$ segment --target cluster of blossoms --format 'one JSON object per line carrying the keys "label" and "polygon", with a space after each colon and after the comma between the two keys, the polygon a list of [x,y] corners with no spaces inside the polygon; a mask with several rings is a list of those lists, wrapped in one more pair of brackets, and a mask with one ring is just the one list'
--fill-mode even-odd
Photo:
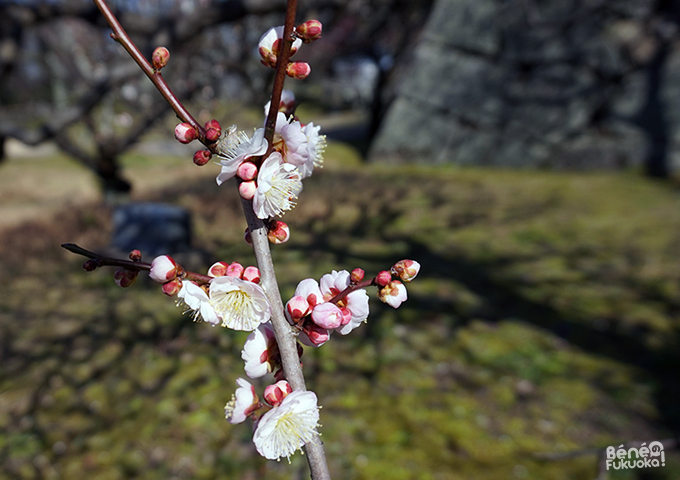
{"label": "cluster of blossoms", "polygon": [[[312,175],[314,168],[322,165],[326,141],[325,136],[319,134],[320,127],[310,123],[304,125],[293,115],[295,110],[295,96],[291,91],[283,90],[279,104],[271,146],[265,137],[265,128],[258,128],[251,137],[245,131],[237,131],[235,124],[223,132],[218,121],[214,119],[205,124],[206,141],[214,143],[214,151],[218,156],[221,170],[216,179],[218,186],[234,176],[238,181],[238,191],[243,199],[252,200],[253,210],[258,218],[266,220],[281,216],[287,211],[293,208],[302,189],[302,180]],[[262,64],[275,68],[283,36],[283,27],[275,27],[266,32],[259,41],[259,51]],[[302,45],[321,37],[321,24],[316,20],[310,20],[297,27],[291,51],[291,57]],[[180,123],[175,130],[175,137],[179,142],[188,143],[198,138],[198,131],[187,123]],[[299,79],[306,78],[310,70],[309,65],[303,62],[289,62],[287,70],[288,75]],[[269,237],[273,243],[284,243],[288,238],[287,226],[280,222],[272,226],[277,232]],[[212,152],[206,149],[197,151],[194,156],[194,163],[205,166],[212,157]],[[265,116],[271,107],[269,102],[265,108]]]}
{"label": "cluster of blossoms", "polygon": [[[304,346],[319,347],[329,341],[333,331],[345,336],[368,320],[369,310],[368,287],[376,287],[378,299],[396,309],[408,298],[405,285],[417,276],[421,265],[412,260],[402,260],[370,279],[364,279],[365,272],[361,269],[333,271],[318,279],[308,278],[299,282],[293,296],[286,303],[284,312],[274,312],[260,281],[259,268],[236,263],[217,262],[208,269],[207,275],[188,272],[167,255],[156,257],[151,264],[141,262],[141,252],[131,252],[129,261],[102,257],[70,244],[66,248],[91,257],[84,266],[87,271],[106,265],[120,266],[113,278],[123,288],[133,284],[141,270],[148,270],[151,279],[161,284],[163,293],[177,297],[177,301],[194,320],[250,333],[242,351],[245,374],[253,380],[272,374],[275,383],[266,387],[261,402],[250,383],[240,377],[237,381],[238,389],[225,407],[226,420],[235,425],[249,418],[255,421],[253,440],[258,452],[268,459],[288,458],[318,435],[319,408],[316,395],[309,391],[294,391],[286,379],[280,349],[271,319],[273,312],[277,329],[287,327],[297,340],[298,357],[286,357],[286,369],[295,368]],[[193,160],[198,165],[205,165],[216,153],[221,169],[216,179],[218,186],[231,178],[237,178],[239,195],[252,203],[253,213],[267,225],[269,241],[276,244],[284,243],[290,236],[288,226],[276,218],[293,208],[302,189],[302,181],[322,165],[326,140],[313,123],[303,125],[295,116],[295,98],[292,92],[283,90],[277,109],[269,116],[269,130],[260,127],[250,136],[233,126],[224,132],[217,120],[208,121],[201,133],[189,123],[180,123],[175,130],[175,138],[184,144],[200,138],[209,149],[196,151]],[[260,59],[265,66],[276,67],[283,39],[283,26],[269,29],[260,39],[259,48]],[[304,44],[319,39],[322,25],[314,19],[295,28],[291,56]],[[310,66],[303,62],[288,62],[285,73],[300,80],[310,74]],[[169,52],[160,46],[153,54],[153,68],[157,71],[167,64]],[[287,353],[293,344],[285,344]],[[269,103],[265,108],[265,116],[270,109]],[[246,241],[251,243],[246,229]]]}

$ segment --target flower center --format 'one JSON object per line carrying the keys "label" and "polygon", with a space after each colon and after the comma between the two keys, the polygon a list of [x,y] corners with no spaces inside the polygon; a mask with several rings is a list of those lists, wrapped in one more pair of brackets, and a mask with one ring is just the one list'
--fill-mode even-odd
{"label": "flower center", "polygon": [[240,290],[236,290],[216,295],[211,298],[210,302],[217,314],[223,321],[222,325],[231,328],[235,328],[235,325],[242,326],[248,325],[252,323],[252,319],[257,317],[252,298],[246,293]]}

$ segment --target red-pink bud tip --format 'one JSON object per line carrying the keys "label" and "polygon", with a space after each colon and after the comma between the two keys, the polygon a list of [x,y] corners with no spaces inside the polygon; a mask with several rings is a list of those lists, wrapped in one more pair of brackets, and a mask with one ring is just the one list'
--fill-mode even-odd
{"label": "red-pink bud tip", "polygon": [[318,20],[310,20],[298,26],[296,29],[297,36],[305,43],[309,43],[321,37],[322,31],[322,23]]}
{"label": "red-pink bud tip", "polygon": [[206,140],[210,142],[216,142],[220,137],[220,130],[218,130],[214,128],[211,128],[206,131]]}
{"label": "red-pink bud tip", "polygon": [[166,66],[169,60],[170,54],[167,48],[163,47],[158,47],[153,51],[152,58],[152,64],[155,70],[159,70]]}
{"label": "red-pink bud tip", "polygon": [[206,131],[212,129],[214,129],[221,133],[221,126],[219,122],[215,119],[209,120],[211,121],[206,122],[205,127]]}
{"label": "red-pink bud tip", "polygon": [[267,386],[264,392],[264,398],[267,402],[269,404],[274,407],[280,405],[284,398],[293,391],[292,388],[288,382],[284,380],[280,380],[276,384]]}
{"label": "red-pink bud tip", "polygon": [[254,163],[250,162],[243,162],[238,168],[236,173],[238,177],[245,181],[250,181],[256,178],[258,170]]}
{"label": "red-pink bud tip", "polygon": [[227,262],[219,261],[214,264],[209,268],[208,272],[208,276],[215,277],[225,276],[227,272],[229,265]]}
{"label": "red-pink bud tip", "polygon": [[137,262],[141,261],[142,255],[140,251],[136,249],[130,252],[129,255],[130,260]]}
{"label": "red-pink bud tip", "polygon": [[134,271],[123,268],[118,268],[114,273],[114,280],[119,287],[126,288],[134,284],[136,280],[138,275],[138,271]]}
{"label": "red-pink bud tip", "polygon": [[198,133],[190,124],[186,123],[179,123],[175,128],[175,138],[181,143],[186,144],[198,138]]}
{"label": "red-pink bud tip", "polygon": [[378,274],[375,278],[375,283],[378,285],[383,287],[390,283],[392,279],[390,272],[386,271],[382,271],[378,273]]}
{"label": "red-pink bud tip", "polygon": [[196,152],[195,153],[193,157],[193,162],[198,166],[203,166],[207,164],[210,160],[212,156],[212,153],[208,150],[200,150]]}
{"label": "red-pink bud tip", "polygon": [[288,226],[285,222],[279,221],[272,221],[269,226],[268,237],[269,241],[274,244],[282,244],[287,242],[290,238],[290,231]]}
{"label": "red-pink bud tip", "polygon": [[260,272],[258,268],[253,266],[249,266],[244,269],[242,276],[242,279],[259,285],[261,279]]}
{"label": "red-pink bud tip", "polygon": [[305,62],[290,62],[287,66],[286,70],[286,74],[290,77],[300,80],[307,78],[311,72],[311,68],[309,64]]}
{"label": "red-pink bud tip", "polygon": [[353,283],[357,283],[361,282],[364,278],[365,274],[364,270],[360,268],[355,268],[351,273],[350,278]]}
{"label": "red-pink bud tip", "polygon": [[162,290],[165,295],[169,296],[173,296],[177,294],[181,290],[182,286],[182,279],[176,278],[162,285]]}
{"label": "red-pink bud tip", "polygon": [[93,271],[97,268],[99,267],[99,263],[97,260],[93,259],[88,259],[90,260],[85,261],[83,265],[83,269],[87,271]]}
{"label": "red-pink bud tip", "polygon": [[250,181],[246,182],[244,181],[239,184],[238,190],[241,197],[246,200],[249,200],[253,198],[257,190],[257,186],[255,181]]}

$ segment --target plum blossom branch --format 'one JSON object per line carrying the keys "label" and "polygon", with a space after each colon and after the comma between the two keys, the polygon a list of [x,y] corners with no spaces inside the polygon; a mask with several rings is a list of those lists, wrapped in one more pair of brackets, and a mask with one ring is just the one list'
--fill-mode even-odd
{"label": "plum blossom branch", "polygon": [[116,41],[122,45],[156,87],[161,94],[182,121],[187,123],[197,131],[199,140],[210,149],[212,143],[206,140],[206,131],[189,112],[177,98],[168,85],[161,73],[159,68],[155,68],[151,64],[142,54],[121,25],[104,0],[93,0],[113,30],[111,37]]}

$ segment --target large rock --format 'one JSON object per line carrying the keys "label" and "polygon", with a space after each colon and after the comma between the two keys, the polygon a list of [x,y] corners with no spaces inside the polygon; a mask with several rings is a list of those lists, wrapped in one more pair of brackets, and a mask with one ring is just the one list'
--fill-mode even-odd
{"label": "large rock", "polygon": [[369,151],[370,160],[391,162],[448,163],[520,167],[613,168],[644,165],[651,151],[662,151],[668,161],[680,168],[680,83],[680,60],[678,36],[651,0],[614,0],[606,3],[581,0],[551,0],[508,3],[496,0],[438,0],[416,48],[412,63]]}

